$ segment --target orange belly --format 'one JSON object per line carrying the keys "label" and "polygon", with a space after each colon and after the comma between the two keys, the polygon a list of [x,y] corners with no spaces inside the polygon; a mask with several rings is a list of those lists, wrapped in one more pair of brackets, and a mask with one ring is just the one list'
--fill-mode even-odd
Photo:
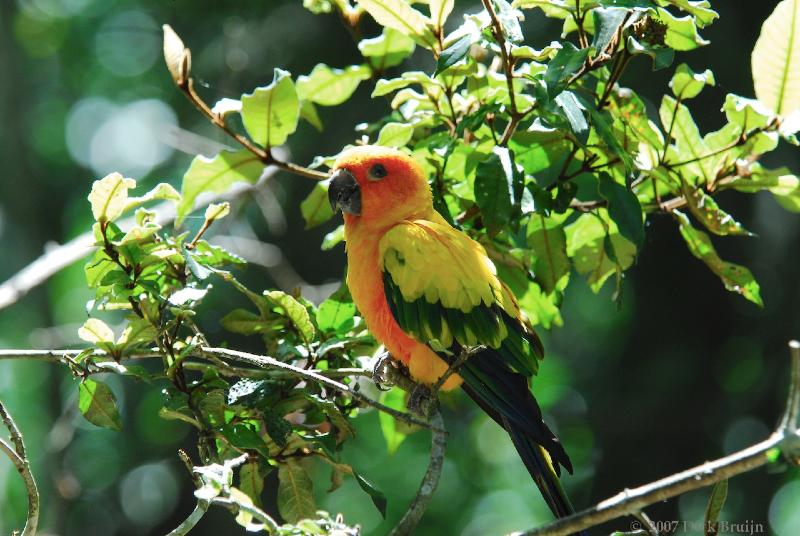
{"label": "orange belly", "polygon": [[[367,236],[362,235],[348,226],[346,229],[348,266],[347,283],[355,304],[362,315],[369,330],[378,341],[384,345],[392,357],[406,365],[413,379],[418,382],[430,385],[435,383],[444,374],[449,366],[427,346],[405,333],[394,319],[385,296],[383,282],[383,275],[380,265],[378,243],[382,234]],[[443,385],[442,390],[450,390],[459,386],[462,381],[459,376],[453,374]]]}

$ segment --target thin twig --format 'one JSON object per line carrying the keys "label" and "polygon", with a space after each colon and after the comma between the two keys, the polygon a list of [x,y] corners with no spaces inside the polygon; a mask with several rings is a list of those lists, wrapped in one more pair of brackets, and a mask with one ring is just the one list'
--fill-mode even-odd
{"label": "thin twig", "polygon": [[9,432],[13,448],[4,440],[0,439],[0,448],[11,460],[23,480],[28,496],[28,512],[25,526],[21,536],[33,536],[37,532],[40,509],[39,495],[36,483],[31,470],[29,461],[26,454],[23,438],[16,424],[4,405],[0,401],[0,418]]}
{"label": "thin twig", "polygon": [[222,348],[204,347],[199,349],[197,353],[204,356],[209,356],[241,362],[262,368],[274,368],[290,372],[299,377],[311,380],[350,396],[357,400],[388,414],[408,424],[412,424],[443,433],[446,431],[407,413],[393,409],[370,398],[344,384],[323,375],[316,371],[303,369],[267,356],[263,356]]}
{"label": "thin twig", "polygon": [[430,502],[435,491],[442,472],[446,447],[447,436],[443,429],[443,420],[438,410],[431,415],[430,421],[433,426],[432,430],[430,459],[428,468],[422,480],[419,488],[409,508],[395,527],[390,531],[390,536],[403,536],[411,534],[424,514]]}
{"label": "thin twig", "polygon": [[167,536],[183,536],[189,533],[193,529],[206,513],[209,507],[209,502],[199,499],[194,509],[188,517],[177,527],[168,533]]}
{"label": "thin twig", "polygon": [[774,461],[780,452],[789,461],[800,459],[800,433],[797,428],[798,404],[800,397],[800,344],[794,341],[790,345],[792,364],[792,374],[784,417],[777,429],[769,438],[757,444],[730,455],[672,475],[634,489],[627,489],[591,507],[542,527],[524,532],[515,532],[512,536],[566,536],[627,515],[633,515],[645,507],[710,485],[768,464]]}

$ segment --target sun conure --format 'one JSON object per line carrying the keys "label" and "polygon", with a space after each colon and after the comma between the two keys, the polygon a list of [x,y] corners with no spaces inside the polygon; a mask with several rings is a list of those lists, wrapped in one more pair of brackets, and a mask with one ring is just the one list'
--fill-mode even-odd
{"label": "sun conure", "polygon": [[406,366],[413,380],[433,386],[463,349],[482,345],[441,387],[449,391],[460,385],[479,406],[508,432],[516,449],[554,514],[559,518],[574,512],[558,480],[561,465],[572,473],[572,465],[561,443],[543,421],[542,413],[528,386],[543,356],[543,348],[507,286],[501,282],[483,246],[449,224],[433,207],[431,190],[420,166],[408,155],[398,150],[374,146],[361,146],[344,151],[334,163],[328,194],[333,208],[343,212],[348,263],[347,282],[352,297],[373,335],[384,345],[392,357]]}

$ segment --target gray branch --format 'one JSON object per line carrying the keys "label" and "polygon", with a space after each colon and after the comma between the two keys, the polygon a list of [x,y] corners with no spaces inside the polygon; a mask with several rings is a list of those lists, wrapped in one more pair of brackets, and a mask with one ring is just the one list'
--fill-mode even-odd
{"label": "gray branch", "polygon": [[9,432],[12,445],[0,438],[0,448],[10,459],[22,478],[25,485],[28,497],[28,512],[25,526],[21,536],[33,536],[37,532],[40,508],[38,489],[30,467],[22,436],[16,424],[4,405],[0,401],[0,418]]}
{"label": "gray branch", "polygon": [[426,511],[436,489],[442,472],[446,448],[447,436],[443,431],[444,426],[440,412],[436,410],[430,417],[431,424],[435,427],[432,432],[430,459],[428,467],[416,495],[407,511],[391,532],[389,536],[404,536],[412,534],[418,523]]}
{"label": "gray branch", "polygon": [[800,433],[797,428],[798,406],[800,402],[800,344],[793,340],[790,344],[792,364],[792,375],[784,417],[777,429],[769,438],[757,444],[723,458],[712,461],[633,489],[627,489],[589,508],[540,528],[514,533],[510,536],[567,536],[618,518],[638,513],[645,507],[693,491],[771,463],[781,454],[788,460],[796,463],[800,456]]}

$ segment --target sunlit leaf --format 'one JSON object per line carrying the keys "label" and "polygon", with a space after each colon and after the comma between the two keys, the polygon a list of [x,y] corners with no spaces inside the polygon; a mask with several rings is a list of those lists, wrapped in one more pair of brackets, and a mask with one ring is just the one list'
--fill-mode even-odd
{"label": "sunlit leaf", "polygon": [[351,66],[344,69],[334,69],[321,63],[316,65],[309,75],[300,76],[297,81],[296,87],[298,98],[326,106],[334,106],[342,103],[348,99],[357,88],[361,81],[369,78],[370,74],[369,69],[364,66]]}
{"label": "sunlit leaf", "polygon": [[720,258],[707,234],[694,228],[691,224],[688,217],[679,211],[673,211],[679,223],[681,233],[691,253],[697,258],[703,261],[721,280],[727,289],[740,294],[760,307],[764,307],[760,294],[760,287],[750,271],[746,267],[724,261]]}
{"label": "sunlit leaf", "polygon": [[212,159],[200,155],[194,158],[189,168],[184,175],[181,194],[182,198],[177,208],[176,225],[180,225],[183,220],[192,210],[198,196],[204,192],[223,193],[233,184],[239,182],[248,182],[254,185],[263,173],[264,166],[260,159],[248,151],[242,150],[237,152],[222,151]]}
{"label": "sunlit leaf", "polygon": [[306,198],[301,202],[300,207],[301,213],[305,221],[305,229],[311,229],[324,223],[333,217],[334,213],[328,198],[328,194],[329,180],[324,180],[316,183]]}
{"label": "sunlit leaf", "polygon": [[455,0],[429,0],[429,6],[431,15],[431,19],[435,27],[439,28],[443,28],[448,16],[453,10],[455,4]]}
{"label": "sunlit leaf", "polygon": [[115,336],[113,331],[106,323],[99,319],[95,318],[90,318],[85,321],[83,325],[78,331],[78,336],[83,340],[94,344],[107,343],[114,344]]}
{"label": "sunlit leaf", "polygon": [[764,23],[752,54],[752,70],[756,97],[777,114],[787,116],[800,108],[800,0],[782,0]]}
{"label": "sunlit leaf", "polygon": [[687,64],[682,64],[677,67],[674,75],[669,84],[674,95],[682,100],[686,100],[696,97],[706,85],[711,86],[715,85],[715,81],[713,73],[708,68],[702,73],[695,73]]}
{"label": "sunlit leaf", "polygon": [[406,123],[390,122],[383,126],[379,133],[376,145],[391,147],[403,147],[410,141],[413,135],[414,131],[413,125]]}
{"label": "sunlit leaf", "polygon": [[99,180],[94,181],[91,192],[88,197],[92,210],[93,215],[96,221],[101,222],[113,221],[123,213],[128,201],[128,190],[136,187],[136,182],[132,179],[128,178],[124,178],[121,174],[114,172]]}
{"label": "sunlit leaf", "polygon": [[283,144],[291,133],[295,132],[298,123],[300,108],[297,91],[289,73],[276,68],[274,74],[273,82],[269,86],[256,88],[253,93],[242,95],[241,101],[242,105],[241,114],[243,123],[248,133],[255,142],[264,147],[272,147]]}
{"label": "sunlit leaf", "polygon": [[358,43],[358,47],[364,57],[370,58],[373,66],[379,71],[399,64],[414,51],[415,45],[413,40],[402,33],[396,30],[386,27],[378,37],[362,40]]}
{"label": "sunlit leaf", "polygon": [[692,15],[687,15],[683,17],[677,17],[664,8],[657,9],[659,20],[664,23],[667,27],[665,39],[665,44],[671,48],[678,51],[688,51],[708,44],[709,42],[701,37],[698,32],[696,19]]}
{"label": "sunlit leaf", "polygon": [[175,31],[166,23],[163,27],[163,51],[165,62],[175,84],[182,84],[187,80],[191,70],[191,54]]}
{"label": "sunlit leaf", "polygon": [[436,40],[429,25],[430,21],[427,17],[417,10],[411,7],[409,3],[404,0],[358,0],[358,5],[362,7],[381,25],[396,30],[413,39],[419,44],[429,49],[435,46]]}
{"label": "sunlit leaf", "polygon": [[205,220],[208,222],[216,221],[225,217],[230,213],[230,202],[224,202],[222,203],[213,203],[208,206],[204,214]]}
{"label": "sunlit leaf", "polygon": [[[400,422],[388,413],[380,412],[379,417],[381,431],[387,446],[388,455],[394,455],[402,442],[405,440],[409,432],[408,426]],[[382,393],[380,398],[380,402],[387,406],[401,411],[405,409],[405,392],[398,388],[393,388]]]}
{"label": "sunlit leaf", "polygon": [[718,235],[735,235],[754,236],[748,231],[728,213],[721,209],[713,198],[704,192],[703,188],[694,188],[688,185],[684,182],[682,188],[683,195],[687,202],[688,207],[693,216],[705,226],[711,232]]}
{"label": "sunlit leaf", "polygon": [[313,340],[315,329],[312,323],[307,309],[293,297],[281,291],[265,291],[264,295],[277,306],[280,307],[283,315],[290,319],[301,335],[307,341]]}
{"label": "sunlit leaf", "polygon": [[79,385],[79,410],[86,420],[97,426],[112,429],[118,431],[122,429],[122,424],[121,417],[116,405],[116,398],[110,388],[104,383],[89,378],[85,378]]}

